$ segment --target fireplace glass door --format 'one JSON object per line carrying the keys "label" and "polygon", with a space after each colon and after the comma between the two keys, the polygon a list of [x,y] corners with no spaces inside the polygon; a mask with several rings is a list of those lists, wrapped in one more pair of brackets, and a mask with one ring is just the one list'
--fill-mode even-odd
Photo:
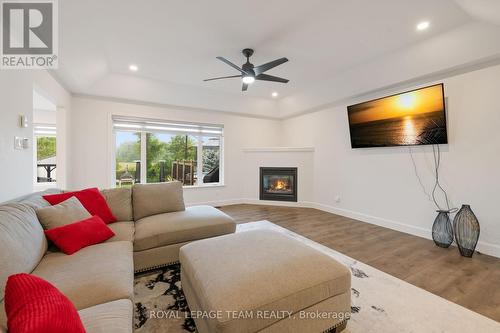
{"label": "fireplace glass door", "polygon": [[296,201],[297,201],[297,168],[281,168],[261,167],[260,172],[260,200]]}

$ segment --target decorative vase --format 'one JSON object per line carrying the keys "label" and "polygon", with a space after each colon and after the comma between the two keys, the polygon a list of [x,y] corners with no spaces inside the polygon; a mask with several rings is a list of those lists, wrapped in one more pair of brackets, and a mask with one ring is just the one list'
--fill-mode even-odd
{"label": "decorative vase", "polygon": [[436,245],[443,248],[448,248],[452,244],[453,240],[453,230],[449,214],[450,214],[450,210],[437,210],[438,214],[434,221],[432,228],[432,237]]}
{"label": "decorative vase", "polygon": [[453,225],[455,236],[456,241],[460,252],[462,256],[467,257],[472,257],[479,238],[480,230],[480,226],[478,221],[475,215],[471,209],[469,205],[464,204],[461,208],[456,215],[454,219]]}

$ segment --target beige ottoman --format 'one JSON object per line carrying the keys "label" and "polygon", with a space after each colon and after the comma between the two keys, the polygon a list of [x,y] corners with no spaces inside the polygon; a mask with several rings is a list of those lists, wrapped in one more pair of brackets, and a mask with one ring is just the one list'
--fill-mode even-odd
{"label": "beige ottoman", "polygon": [[182,287],[199,333],[276,332],[339,332],[344,328],[350,313],[350,291],[351,275],[346,267],[320,252],[286,235],[274,231],[256,230],[197,241],[180,248],[181,278]]}

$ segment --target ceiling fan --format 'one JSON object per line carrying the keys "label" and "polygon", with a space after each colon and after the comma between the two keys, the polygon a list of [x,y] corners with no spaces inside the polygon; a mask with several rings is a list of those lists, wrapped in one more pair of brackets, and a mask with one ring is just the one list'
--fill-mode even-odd
{"label": "ceiling fan", "polygon": [[248,89],[248,85],[253,83],[256,80],[271,81],[273,82],[288,83],[290,80],[266,74],[263,74],[267,71],[284,63],[288,61],[288,59],[284,57],[264,64],[259,66],[255,66],[251,63],[250,63],[249,59],[253,54],[255,50],[247,48],[242,50],[243,55],[247,58],[247,62],[243,64],[241,68],[236,65],[223,57],[219,56],[217,58],[240,72],[242,74],[236,75],[228,76],[206,79],[203,81],[208,81],[231,78],[242,78],[242,91],[246,91]]}

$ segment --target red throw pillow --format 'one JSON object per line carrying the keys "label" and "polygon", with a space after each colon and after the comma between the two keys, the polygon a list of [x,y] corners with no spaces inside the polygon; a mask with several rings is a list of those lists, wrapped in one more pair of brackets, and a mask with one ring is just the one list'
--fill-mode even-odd
{"label": "red throw pillow", "polygon": [[114,232],[105,224],[99,216],[96,215],[84,220],[66,225],[49,229],[44,231],[46,236],[62,251],[66,254],[70,255],[85,247],[103,242],[114,236]]}
{"label": "red throw pillow", "polygon": [[85,333],[84,327],[77,311],[75,307],[69,299],[50,283],[36,276],[23,273],[10,276],[7,281],[5,291],[5,308],[7,316],[8,333]]}
{"label": "red throw pillow", "polygon": [[91,215],[96,215],[100,216],[102,220],[106,223],[112,223],[117,221],[116,217],[112,213],[104,197],[97,188],[84,189],[85,190],[42,196],[47,201],[52,205],[56,205],[74,196],[78,199]]}

